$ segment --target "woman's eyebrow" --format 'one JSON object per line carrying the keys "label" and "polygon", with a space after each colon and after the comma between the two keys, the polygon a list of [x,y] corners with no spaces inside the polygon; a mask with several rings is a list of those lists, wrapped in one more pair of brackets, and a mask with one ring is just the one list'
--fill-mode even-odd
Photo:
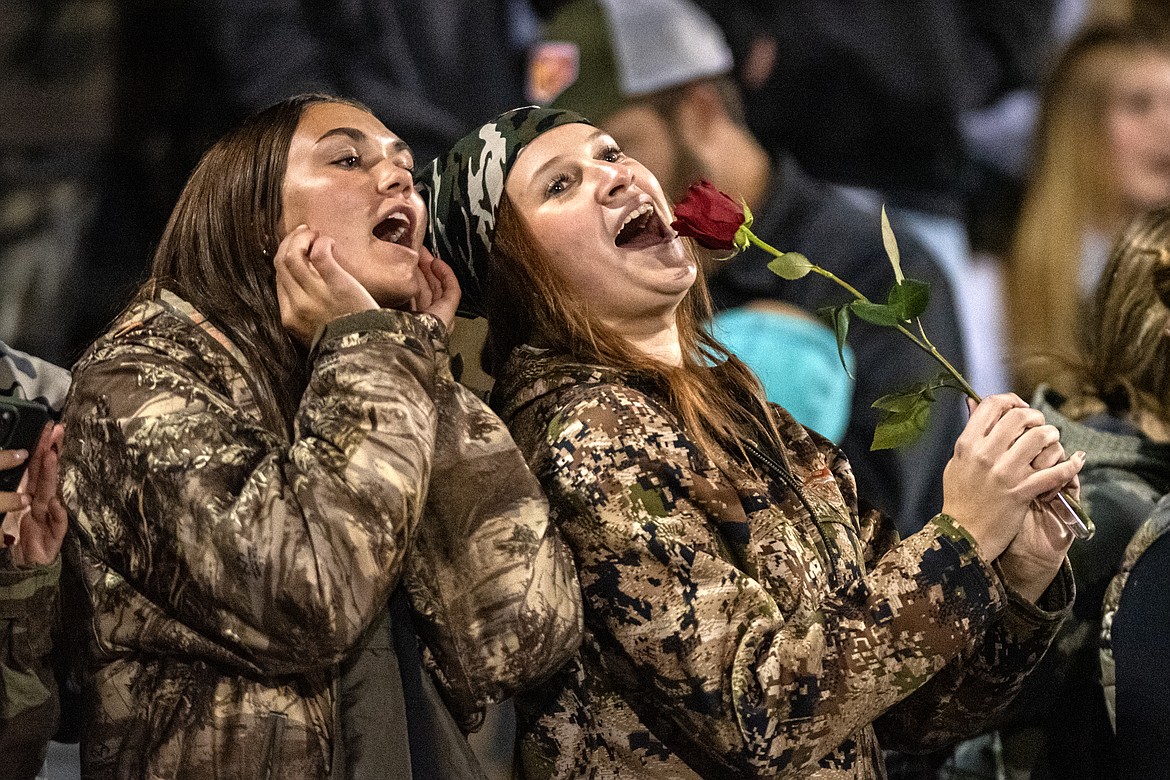
{"label": "woman's eyebrow", "polygon": [[330,137],[338,135],[345,136],[358,143],[365,141],[367,137],[365,133],[357,128],[345,127],[338,127],[329,130],[317,140],[317,144]]}
{"label": "woman's eyebrow", "polygon": [[[541,179],[546,169],[552,166],[564,157],[564,155],[556,155],[543,163],[532,175],[530,184]],[[607,135],[602,129],[598,129],[586,139],[586,144],[593,144],[600,138]]]}
{"label": "woman's eyebrow", "polygon": [[[338,127],[330,130],[325,133],[318,139],[317,144],[332,136],[344,136],[349,138],[356,143],[362,143],[368,140],[368,136],[360,129],[348,127]],[[409,145],[401,139],[397,139],[390,144],[390,150],[392,154],[397,154],[405,151],[413,157],[413,151]]]}

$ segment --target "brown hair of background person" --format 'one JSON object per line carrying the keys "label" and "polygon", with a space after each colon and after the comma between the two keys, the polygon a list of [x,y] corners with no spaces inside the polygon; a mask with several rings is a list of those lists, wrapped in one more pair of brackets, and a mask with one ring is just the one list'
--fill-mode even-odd
{"label": "brown hair of background person", "polygon": [[1089,0],[1087,11],[1088,24],[1093,24],[1105,22],[1134,22],[1149,27],[1158,28],[1170,35],[1170,5],[1163,0]]}
{"label": "brown hair of background person", "polygon": [[1134,219],[1115,245],[1104,275],[1101,279],[1087,327],[1084,355],[1063,379],[1056,379],[1068,400],[1062,411],[1075,420],[1106,411],[1129,420],[1149,435],[1170,441],[1170,211],[1164,208],[1145,213]]}

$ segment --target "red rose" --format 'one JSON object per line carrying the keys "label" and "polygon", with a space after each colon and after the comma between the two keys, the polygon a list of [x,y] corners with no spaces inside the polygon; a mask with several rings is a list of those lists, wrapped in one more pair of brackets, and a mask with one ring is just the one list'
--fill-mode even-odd
{"label": "red rose", "polygon": [[746,220],[743,205],[704,180],[690,186],[685,197],[674,206],[675,219],[670,226],[681,236],[692,237],[703,247],[716,250],[731,250],[736,248],[736,233]]}

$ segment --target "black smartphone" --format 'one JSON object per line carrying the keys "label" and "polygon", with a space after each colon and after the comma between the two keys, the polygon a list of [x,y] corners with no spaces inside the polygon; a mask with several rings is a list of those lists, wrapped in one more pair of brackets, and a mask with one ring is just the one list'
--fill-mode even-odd
{"label": "black smartphone", "polygon": [[[38,402],[4,396],[0,396],[0,449],[7,450],[26,449],[31,456],[34,451],[44,428],[51,418],[50,412],[45,405]],[[25,468],[28,463],[27,458],[25,462],[16,467],[0,471],[0,491],[11,492],[17,489]]]}

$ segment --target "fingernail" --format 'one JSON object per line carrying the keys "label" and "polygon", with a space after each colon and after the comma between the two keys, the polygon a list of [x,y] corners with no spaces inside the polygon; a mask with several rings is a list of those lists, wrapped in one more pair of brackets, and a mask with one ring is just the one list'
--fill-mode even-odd
{"label": "fingernail", "polygon": [[28,458],[29,453],[26,449],[21,449],[13,452],[12,457],[18,462],[22,461]]}
{"label": "fingernail", "polygon": [[1087,458],[1087,453],[1084,451],[1077,451],[1074,456],[1083,463]]}

